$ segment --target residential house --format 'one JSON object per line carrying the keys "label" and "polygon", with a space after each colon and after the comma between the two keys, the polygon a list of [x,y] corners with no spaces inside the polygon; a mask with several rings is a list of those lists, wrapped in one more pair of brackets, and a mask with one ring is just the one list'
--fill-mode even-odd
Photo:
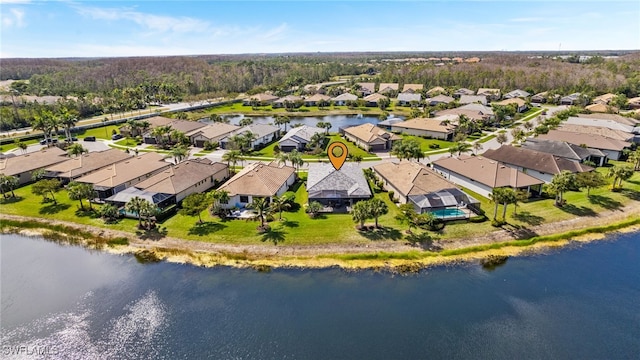
{"label": "residential house", "polygon": [[243,127],[227,135],[220,140],[220,145],[222,149],[228,149],[232,138],[236,135],[241,135],[247,133],[251,133],[254,135],[254,139],[251,144],[251,149],[258,149],[278,139],[280,132],[280,128],[277,126],[265,124],[252,124]]}
{"label": "residential house", "polygon": [[393,125],[404,121],[403,119],[394,117],[395,118],[390,118],[379,122],[375,125],[386,130],[392,131],[390,130]]}
{"label": "residential house", "polygon": [[599,135],[614,139],[623,141],[632,142],[634,138],[634,134],[619,130],[609,129],[610,128],[592,126],[582,125],[569,124],[561,123],[557,130],[569,132],[592,134]]}
{"label": "residential house", "polygon": [[278,99],[278,97],[273,95],[264,93],[262,93],[258,94],[252,95],[244,99],[243,100],[243,106],[252,106],[255,104],[260,105],[258,106],[263,106],[271,104]]}
{"label": "residential house", "polygon": [[493,109],[489,106],[484,105],[479,103],[470,103],[472,104],[467,104],[459,107],[456,109],[461,110],[466,110],[475,111],[490,118],[492,118],[494,115]]}
{"label": "residential house", "polygon": [[459,104],[464,104],[479,103],[483,105],[487,105],[487,97],[483,95],[461,95],[459,99]]}
{"label": "residential house", "polygon": [[607,120],[634,127],[640,126],[640,120],[630,117],[617,114],[601,113],[603,114],[577,114],[577,117],[582,118],[601,120]]}
{"label": "residential house", "polygon": [[454,184],[424,165],[416,162],[402,161],[398,163],[387,162],[374,166],[373,171],[381,179],[385,189],[394,194],[400,204],[412,204],[417,213],[423,213],[430,212],[441,218],[453,219],[470,217],[473,213],[481,210],[479,201],[463,192]]}
{"label": "residential house", "polygon": [[496,105],[504,106],[508,106],[510,105],[515,106],[517,112],[520,113],[524,112],[528,110],[526,103],[523,99],[519,98],[514,98],[507,99],[497,102],[493,103]]}
{"label": "residential house", "polygon": [[346,103],[351,103],[357,101],[358,97],[356,95],[349,93],[344,93],[342,94],[337,96],[331,99],[336,106],[343,106],[348,104]]}
{"label": "residential house", "polygon": [[398,92],[399,88],[399,84],[397,83],[380,83],[378,93],[389,96],[395,96]]}
{"label": "residential house", "polygon": [[189,138],[194,147],[204,148],[206,143],[217,144],[225,137],[239,130],[240,126],[224,123],[213,123],[186,134]]}
{"label": "residential house", "polygon": [[358,93],[360,97],[365,97],[375,93],[375,83],[365,83],[361,82],[356,84],[360,87],[355,91]]}
{"label": "residential house", "polygon": [[628,106],[632,109],[640,109],[640,97],[636,97],[628,99]]}
{"label": "residential house", "polygon": [[[171,131],[178,131],[186,135],[204,127],[208,125],[203,122],[174,119],[170,123],[160,126],[169,126],[171,129]],[[149,131],[143,134],[143,139],[144,143],[149,144],[157,144],[160,139],[154,134],[153,130],[159,126],[152,126]],[[169,138],[171,133],[166,133],[165,137]]]}
{"label": "residential house", "polygon": [[273,101],[272,106],[274,108],[299,108],[303,103],[303,98],[299,96],[293,95],[287,95],[287,96],[276,99],[278,100]]}
{"label": "residential house", "polygon": [[[634,142],[639,142],[640,140],[638,135],[640,135],[640,126],[632,125],[628,125],[617,121],[612,119],[599,119],[591,117],[570,117],[562,124],[568,124],[590,126],[603,127],[615,130],[618,130],[637,135],[634,138]],[[590,114],[592,115],[601,116],[608,115],[610,114]]]}
{"label": "residential house", "polygon": [[456,90],[453,95],[455,98],[459,98],[464,95],[475,95],[475,92],[472,90],[465,88],[461,88],[457,90]]}
{"label": "residential house", "polygon": [[396,132],[400,132],[404,134],[440,139],[449,141],[452,140],[455,128],[449,121],[443,121],[442,119],[434,118],[416,118],[401,122],[391,125],[391,131]]}
{"label": "residential house", "polygon": [[481,95],[485,96],[488,100],[492,101],[496,101],[500,99],[501,97],[501,91],[500,89],[490,88],[479,88],[477,92],[476,91],[476,95]]}
{"label": "residential house", "polygon": [[339,171],[334,168],[332,164],[328,163],[309,163],[308,175],[306,186],[309,202],[316,201],[324,205],[327,212],[346,212],[355,202],[371,198],[372,193],[361,167],[357,164],[349,162],[342,165]]}
{"label": "residential house", "polygon": [[68,183],[76,179],[100,169],[118,162],[126,160],[133,156],[120,149],[114,148],[102,151],[86,153],[66,160],[45,168],[45,177],[58,179],[64,184]]}
{"label": "residential house", "polygon": [[397,97],[398,105],[403,106],[410,106],[412,103],[417,104],[421,101],[421,94],[419,93],[401,93],[397,95]]}
{"label": "residential house", "polygon": [[616,113],[620,110],[619,109],[613,106],[611,106],[601,102],[592,104],[586,106],[585,109],[593,113]]}
{"label": "residential house", "polygon": [[132,157],[124,161],[118,162],[76,179],[77,182],[91,184],[97,193],[97,198],[103,200],[160,172],[168,168],[172,165],[165,161],[163,155],[155,152],[148,152],[136,157]]}
{"label": "residential house", "polygon": [[579,105],[581,99],[583,95],[580,93],[572,93],[572,94],[562,97],[561,96],[560,103],[562,105]]}
{"label": "residential house", "polygon": [[425,99],[425,103],[430,106],[435,106],[439,104],[448,104],[456,100],[455,99],[455,98],[446,95],[440,94],[441,95],[433,96],[435,97]]}
{"label": "residential house", "polygon": [[17,177],[19,181],[18,185],[23,185],[32,181],[32,176],[34,171],[47,168],[53,165],[64,161],[68,159],[67,154],[65,151],[57,147],[50,147],[38,151],[16,156],[0,158],[0,174]]}
{"label": "residential house", "polygon": [[607,158],[606,154],[599,150],[580,146],[562,141],[539,138],[528,138],[521,146],[528,149],[547,153],[570,160],[580,162],[591,161],[599,166],[603,166],[606,162]]}
{"label": "residential house", "polygon": [[502,145],[500,148],[487,150],[482,156],[502,163],[508,166],[519,170],[529,175],[548,183],[550,183],[554,175],[559,174],[564,170],[574,173],[593,171],[593,168],[574,161],[569,160],[549,154],[525,148],[508,145]]}
{"label": "residential house", "polygon": [[371,107],[375,107],[378,106],[380,100],[388,100],[388,97],[379,93],[375,93],[362,98],[365,102],[365,106]]}
{"label": "residential house", "polygon": [[302,125],[304,126],[296,127],[291,129],[278,141],[278,145],[281,151],[285,152],[289,152],[295,149],[299,151],[304,151],[306,147],[311,141],[312,137],[316,134],[323,134],[327,131],[325,129],[306,125]]}
{"label": "residential house", "polygon": [[545,91],[545,92],[538,93],[532,96],[531,98],[531,102],[534,103],[539,103],[537,104],[546,103],[547,101],[547,96],[548,92]]}
{"label": "residential house", "polygon": [[502,97],[505,99],[520,98],[524,99],[529,97],[531,94],[525,90],[517,89],[507,93]]}
{"label": "residential house", "polygon": [[[213,162],[207,159],[198,159],[194,160],[188,160],[168,168],[134,185],[133,188],[151,195],[155,199],[162,199],[162,207],[179,203],[188,196],[195,193],[202,193],[222,182],[229,177],[229,170],[227,165],[219,162]],[[130,193],[138,193],[134,191],[122,191],[106,199],[105,201],[120,206],[124,206],[130,199]]]}
{"label": "residential house", "polygon": [[342,132],[346,138],[367,151],[383,151],[391,149],[395,141],[401,140],[401,137],[394,134],[369,123],[365,123],[360,125],[341,129]]}
{"label": "residential house", "polygon": [[606,154],[607,158],[614,160],[619,160],[622,155],[624,149],[630,148],[632,144],[628,142],[605,137],[600,135],[592,134],[577,133],[555,130],[551,130],[546,134],[542,134],[537,137],[549,140],[565,141],[571,144],[599,150],[605,154]]}
{"label": "residential house", "polygon": [[427,96],[435,96],[446,93],[446,89],[442,88],[444,87],[437,86],[428,90],[426,93]]}
{"label": "residential house", "polygon": [[608,93],[601,95],[594,98],[592,101],[593,104],[601,104],[608,105],[616,96],[616,95],[611,93]]}
{"label": "residential house", "polygon": [[326,95],[320,94],[315,94],[310,97],[304,99],[304,105],[308,107],[313,106],[317,106],[319,103],[323,103],[328,105],[331,99],[331,97]]}
{"label": "residential house", "polygon": [[445,157],[435,161],[431,164],[434,170],[444,176],[444,178],[458,185],[468,189],[485,197],[490,198],[494,188],[498,188],[509,187],[518,190],[524,190],[531,194],[538,195],[541,193],[544,182],[517,169],[506,166],[496,161],[480,156],[469,156],[463,155],[458,157]]}
{"label": "residential house", "polygon": [[295,168],[284,165],[279,165],[274,162],[268,164],[260,162],[256,162],[248,165],[226,182],[218,189],[227,191],[230,199],[227,203],[222,203],[221,206],[226,209],[239,208],[243,208],[252,203],[253,198],[270,198],[284,194],[295,181],[296,177]]}
{"label": "residential house", "polygon": [[134,137],[143,135],[143,133],[158,127],[163,126],[167,126],[171,124],[175,119],[168,118],[160,116],[155,116],[147,118],[140,121],[149,125],[143,129],[133,128],[133,130],[129,124],[125,124],[119,127],[120,134],[126,137]]}
{"label": "residential house", "polygon": [[492,111],[490,115],[480,110],[468,109],[463,109],[461,106],[460,108],[448,109],[436,112],[437,117],[449,116],[453,116],[458,117],[462,114],[471,120],[478,121],[488,121],[494,116]]}
{"label": "residential house", "polygon": [[421,92],[423,89],[424,84],[404,84],[402,90],[403,93],[421,93]]}

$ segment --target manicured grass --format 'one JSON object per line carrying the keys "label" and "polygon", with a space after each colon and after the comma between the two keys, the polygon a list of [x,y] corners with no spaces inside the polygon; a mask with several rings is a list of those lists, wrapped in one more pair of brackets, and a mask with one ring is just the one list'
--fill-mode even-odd
{"label": "manicured grass", "polygon": [[107,125],[109,126],[82,130],[74,135],[81,139],[88,136],[94,136],[100,139],[110,140],[114,129],[117,133],[121,125]]}
{"label": "manicured grass", "polygon": [[[327,146],[333,142],[338,141],[343,143],[347,145],[348,150],[350,155],[360,155],[364,158],[373,158],[380,159],[375,154],[366,152],[366,151],[358,147],[353,143],[343,138],[337,134],[330,134],[328,139]],[[276,156],[273,148],[278,144],[277,140],[268,145],[264,148],[257,151],[252,152],[247,158],[248,159],[262,157],[275,158]],[[307,154],[303,154],[302,158],[306,160],[319,159],[329,159],[326,155],[322,154],[314,155]]]}
{"label": "manicured grass", "polygon": [[[363,113],[369,115],[375,115],[382,114],[383,110],[376,107],[358,107],[350,108],[346,106],[329,106],[322,108],[315,106],[309,107],[303,106],[290,112],[283,108],[273,108],[270,106],[260,106],[254,109],[250,106],[243,106],[241,102],[213,107],[206,110],[199,110],[194,118],[204,117],[210,114],[226,115],[229,114],[242,114],[252,116],[272,116],[277,115],[300,116],[314,116],[337,115],[346,115]],[[384,111],[386,112],[403,115],[410,114],[410,108],[393,105]]]}
{"label": "manicured grass", "polygon": [[[452,146],[453,144],[452,142],[436,139],[427,139],[417,136],[412,135],[400,134],[403,139],[409,139],[416,140],[420,145],[421,150],[424,152],[428,151],[432,151],[440,149],[446,149]],[[439,148],[435,149],[429,146],[433,144],[439,145]]]}
{"label": "manicured grass", "polygon": [[132,138],[125,138],[115,142],[115,144],[126,147],[133,147],[137,146],[138,141]]}
{"label": "manicured grass", "polygon": [[[13,142],[11,143],[2,145],[1,147],[0,145],[0,151],[4,152],[17,148],[17,143]],[[33,139],[29,140],[25,140],[22,142],[28,145],[37,144],[38,144],[40,140],[41,139]]]}
{"label": "manicured grass", "polygon": [[479,140],[480,143],[484,143],[489,141],[497,137],[495,136],[497,135],[493,134],[491,135],[490,135]]}

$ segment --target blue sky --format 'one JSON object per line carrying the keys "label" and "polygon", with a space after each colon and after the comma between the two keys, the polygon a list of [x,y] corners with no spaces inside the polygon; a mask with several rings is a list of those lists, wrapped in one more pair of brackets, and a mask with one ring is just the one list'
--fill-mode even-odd
{"label": "blue sky", "polygon": [[379,51],[479,51],[640,49],[640,1],[450,1],[232,1],[68,1],[0,0],[0,57],[85,57],[308,52]]}

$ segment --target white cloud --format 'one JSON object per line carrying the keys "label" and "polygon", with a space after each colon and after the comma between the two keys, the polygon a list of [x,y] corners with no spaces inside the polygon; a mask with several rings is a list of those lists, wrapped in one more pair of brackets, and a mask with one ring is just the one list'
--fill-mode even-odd
{"label": "white cloud", "polygon": [[284,23],[279,26],[270,30],[267,31],[260,35],[259,38],[269,41],[273,41],[282,38],[282,36],[288,29],[288,27],[286,23]]}
{"label": "white cloud", "polygon": [[0,4],[27,4],[31,3],[31,0],[0,0]]}
{"label": "white cloud", "polygon": [[7,13],[3,13],[1,19],[2,28],[10,28],[15,27],[20,28],[25,26],[24,17],[25,13],[24,10],[19,9],[15,8],[11,8]]}

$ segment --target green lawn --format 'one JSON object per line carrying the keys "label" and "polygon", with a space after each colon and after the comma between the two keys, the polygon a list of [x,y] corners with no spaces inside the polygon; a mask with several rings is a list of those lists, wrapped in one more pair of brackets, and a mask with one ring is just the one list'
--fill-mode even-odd
{"label": "green lawn", "polygon": [[[315,106],[309,107],[303,106],[290,112],[283,108],[277,108],[275,109],[270,106],[260,106],[254,109],[250,106],[243,106],[241,102],[213,107],[206,110],[197,110],[197,115],[193,118],[198,118],[213,114],[223,115],[230,114],[239,114],[259,116],[287,115],[290,116],[313,116],[336,115],[346,115],[363,113],[369,115],[375,115],[382,114],[383,110],[376,107],[360,107],[350,108],[346,106],[329,106],[321,108]],[[410,108],[393,105],[384,111],[396,114],[406,115],[410,113]]]}
{"label": "green lawn", "polygon": [[123,139],[116,141],[115,144],[126,147],[133,147],[137,146],[137,140],[132,138],[123,138]]}
{"label": "green lawn", "polygon": [[[17,148],[17,143],[13,142],[11,143],[5,144],[1,146],[0,147],[0,151],[4,152]],[[41,139],[33,139],[29,140],[25,140],[22,142],[28,145],[38,144],[40,140]]]}
{"label": "green lawn", "polygon": [[89,136],[94,136],[99,139],[110,140],[114,129],[118,133],[120,125],[107,125],[109,126],[82,130],[74,135],[80,139]]}
{"label": "green lawn", "polygon": [[[350,155],[360,155],[364,158],[371,158],[380,159],[375,154],[369,153],[362,149],[358,147],[353,143],[343,138],[337,134],[330,134],[328,139],[327,146],[333,142],[339,141],[347,145],[348,150]],[[275,158],[274,148],[278,143],[276,140],[264,148],[253,152],[247,157],[248,159],[262,157]],[[324,159],[328,159],[327,155],[320,154],[316,155],[304,154],[303,153],[302,158],[306,160],[310,160],[315,159],[319,160]]]}
{"label": "green lawn", "polygon": [[[404,139],[409,139],[416,140],[420,145],[420,147],[423,152],[432,151],[440,149],[446,149],[452,146],[454,144],[451,142],[442,140],[434,139],[427,139],[417,136],[413,135],[399,134]],[[439,145],[439,148],[434,149],[429,146],[433,144]]]}

